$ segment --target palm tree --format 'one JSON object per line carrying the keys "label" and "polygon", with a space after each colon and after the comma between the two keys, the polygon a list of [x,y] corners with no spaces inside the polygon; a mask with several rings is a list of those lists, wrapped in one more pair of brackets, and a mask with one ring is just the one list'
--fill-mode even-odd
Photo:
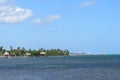
{"label": "palm tree", "polygon": [[0,46],[0,55],[3,55],[3,46]]}

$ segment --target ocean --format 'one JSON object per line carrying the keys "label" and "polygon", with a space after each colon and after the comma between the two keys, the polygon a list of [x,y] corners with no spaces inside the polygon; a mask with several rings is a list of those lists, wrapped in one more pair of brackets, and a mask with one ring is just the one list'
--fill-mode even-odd
{"label": "ocean", "polygon": [[58,57],[23,57],[5,58],[0,58],[0,80],[120,80],[120,55],[95,55],[91,56],[85,55],[87,56],[78,56]]}

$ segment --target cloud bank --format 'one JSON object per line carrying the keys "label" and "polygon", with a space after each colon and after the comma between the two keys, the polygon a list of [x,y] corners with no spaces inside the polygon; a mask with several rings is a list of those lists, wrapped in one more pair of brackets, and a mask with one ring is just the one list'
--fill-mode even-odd
{"label": "cloud bank", "polygon": [[83,2],[80,6],[82,8],[94,5],[96,3],[93,1],[85,1],[87,2]]}
{"label": "cloud bank", "polygon": [[[15,23],[20,22],[28,18],[32,15],[32,11],[30,9],[26,9],[19,7],[15,6],[3,5],[1,6],[0,7],[0,23]],[[7,0],[0,0],[0,4],[1,3],[5,2],[4,3],[6,2],[7,4]],[[12,4],[12,3],[11,2],[11,4]]]}

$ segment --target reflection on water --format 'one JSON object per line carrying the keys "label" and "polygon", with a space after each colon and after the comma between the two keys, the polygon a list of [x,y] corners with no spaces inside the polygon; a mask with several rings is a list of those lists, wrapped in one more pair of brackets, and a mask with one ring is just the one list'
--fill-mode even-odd
{"label": "reflection on water", "polygon": [[120,56],[81,56],[77,57],[53,57],[41,58],[37,57],[23,58],[0,58],[0,80],[118,80],[120,79],[119,74],[120,76]]}

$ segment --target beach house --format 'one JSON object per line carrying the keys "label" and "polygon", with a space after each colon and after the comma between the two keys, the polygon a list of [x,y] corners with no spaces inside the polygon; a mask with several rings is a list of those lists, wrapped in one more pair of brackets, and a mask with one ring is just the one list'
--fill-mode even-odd
{"label": "beach house", "polygon": [[46,52],[40,52],[40,56],[46,56]]}
{"label": "beach house", "polygon": [[27,56],[31,56],[31,53],[26,53],[25,55]]}
{"label": "beach house", "polygon": [[4,57],[7,57],[11,55],[7,52],[5,52],[4,55]]}

